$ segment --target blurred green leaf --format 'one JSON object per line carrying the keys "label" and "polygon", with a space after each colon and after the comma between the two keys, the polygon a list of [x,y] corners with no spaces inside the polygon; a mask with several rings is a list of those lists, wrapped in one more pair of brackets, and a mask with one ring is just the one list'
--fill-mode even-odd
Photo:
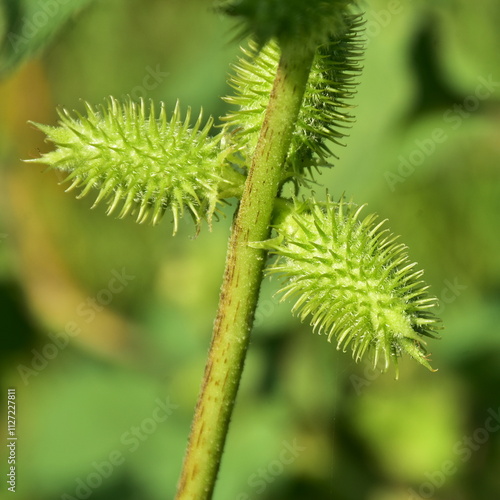
{"label": "blurred green leaf", "polygon": [[1,0],[0,7],[0,78],[13,70],[28,58],[34,55],[49,43],[67,21],[93,0]]}
{"label": "blurred green leaf", "polygon": [[440,39],[441,43],[435,45],[444,71],[450,85],[461,92],[470,93],[479,85],[478,78],[492,78],[496,85],[492,86],[491,91],[496,97],[500,96],[500,66],[498,62],[498,48],[500,44],[500,34],[498,27],[500,20],[500,3],[496,0],[483,0],[479,3],[468,0],[448,0],[435,6],[439,13],[441,28]]}
{"label": "blurred green leaf", "polygon": [[406,387],[393,380],[381,377],[365,394],[353,400],[352,423],[377,458],[377,462],[384,468],[389,476],[400,479],[419,481],[425,472],[439,469],[443,461],[454,458],[453,447],[460,435],[463,419],[459,410],[460,398],[457,389],[452,380],[441,379],[437,386],[431,374],[418,375],[409,391],[410,382],[406,382]]}
{"label": "blurred green leaf", "polygon": [[[168,403],[176,404],[175,396],[159,385],[157,380],[103,363],[94,358],[83,356],[69,348],[53,360],[48,360],[46,368],[38,372],[38,376],[28,380],[29,385],[24,387],[18,384],[19,404],[25,411],[19,415],[19,428],[23,429],[23,438],[32,445],[19,459],[19,466],[31,480],[19,485],[21,494],[34,494],[38,498],[58,498],[61,491],[73,496],[80,478],[85,481],[89,474],[95,472],[95,464],[106,460],[110,453],[117,452],[124,458],[123,465],[117,466],[108,482],[117,481],[129,468],[128,462],[135,452],[147,443],[152,433],[162,433],[171,426],[171,419],[151,421],[157,407]],[[31,367],[29,358],[21,362]],[[38,351],[43,352],[44,346],[38,346]],[[151,436],[151,442],[155,442],[155,437]],[[103,485],[107,478],[103,476]]]}

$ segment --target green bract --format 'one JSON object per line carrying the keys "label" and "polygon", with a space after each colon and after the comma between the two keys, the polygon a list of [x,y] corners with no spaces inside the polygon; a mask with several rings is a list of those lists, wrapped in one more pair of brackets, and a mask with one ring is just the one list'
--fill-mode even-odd
{"label": "green bract", "polygon": [[[360,41],[361,17],[351,15],[347,21],[349,28],[341,36],[332,38],[317,49],[304,95],[304,101],[298,117],[288,156],[285,177],[291,177],[297,181],[304,180],[303,175],[304,171],[322,165],[327,165],[332,155],[328,141],[342,145],[341,139],[347,134],[344,130],[353,120],[350,111],[353,107],[346,102],[355,94],[356,78],[360,72],[360,61],[362,53],[362,45]],[[224,99],[238,108],[225,117],[226,127],[233,131],[233,138],[238,144],[244,156],[243,162],[249,163],[263,125],[266,110],[280,56],[279,48],[277,42],[270,42],[260,50],[255,42],[250,41],[248,48],[242,48],[243,55],[234,67],[234,75],[229,80],[237,95]]]}
{"label": "green bract", "polygon": [[438,301],[427,293],[428,286],[420,279],[423,273],[408,258],[405,244],[396,243],[397,238],[387,230],[379,230],[384,222],[377,223],[375,214],[360,219],[361,208],[345,202],[335,203],[329,200],[324,203],[309,202],[299,205],[276,226],[277,238],[264,242],[262,246],[279,257],[269,269],[270,273],[278,273],[284,278],[283,299],[293,296],[296,300],[293,310],[303,320],[308,316],[315,331],[328,334],[328,341],[335,337],[339,348],[346,350],[350,345],[357,361],[368,351],[372,350],[375,367],[381,361],[383,370],[387,369],[392,360],[397,365],[397,358],[405,352],[430,370],[423,345],[425,337],[435,337],[439,322],[429,310]]}
{"label": "green bract", "polygon": [[132,212],[139,223],[148,220],[156,224],[167,209],[171,210],[174,222],[174,234],[177,229],[178,219],[187,208],[198,224],[203,215],[210,221],[219,199],[219,189],[230,184],[222,176],[225,158],[228,153],[221,148],[221,136],[210,137],[208,133],[212,125],[212,118],[201,128],[201,113],[194,126],[190,129],[190,109],[182,120],[178,103],[169,120],[163,104],[157,119],[153,103],[148,112],[143,100],[138,105],[130,101],[124,105],[111,97],[106,104],[95,108],[86,103],[86,118],[77,113],[72,115],[66,110],[60,111],[60,127],[36,124],[56,146],[56,150],[30,161],[39,162],[69,173],[64,181],[72,181],[68,190],[78,187],[82,188],[79,198],[85,195],[94,187],[100,190],[94,206],[104,199],[108,204],[107,214],[113,213],[121,203],[120,218]]}
{"label": "green bract", "polygon": [[241,23],[241,36],[250,36],[256,39],[259,46],[264,46],[271,38],[277,39],[280,43],[284,43],[300,41],[301,44],[308,44],[314,49],[319,45],[326,42],[330,36],[342,33],[346,27],[346,14],[350,12],[350,8],[357,3],[353,0],[221,0],[218,8],[226,14],[237,17]]}

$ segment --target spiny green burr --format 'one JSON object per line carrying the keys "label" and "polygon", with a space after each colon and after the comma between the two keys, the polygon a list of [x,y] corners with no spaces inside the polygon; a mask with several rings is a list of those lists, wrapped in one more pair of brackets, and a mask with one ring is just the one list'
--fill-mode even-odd
{"label": "spiny green burr", "polygon": [[350,346],[357,361],[366,353],[372,351],[374,367],[380,364],[384,371],[405,352],[423,365],[432,370],[426,357],[425,338],[435,338],[440,323],[431,311],[438,301],[428,293],[428,287],[421,279],[423,271],[415,269],[416,263],[412,263],[407,254],[407,248],[387,229],[380,229],[385,221],[379,222],[374,214],[361,218],[362,208],[346,202],[334,202],[329,199],[323,203],[309,201],[296,204],[293,210],[275,227],[277,237],[260,244],[279,258],[269,267],[269,273],[278,273],[284,279],[283,299],[294,297],[293,311],[303,320],[308,318],[315,332],[327,334],[329,342],[335,338],[338,348],[345,350]]}
{"label": "spiny green burr", "polygon": [[220,134],[214,137],[208,136],[213,122],[211,117],[203,127],[201,112],[192,128],[190,124],[191,114],[189,108],[185,118],[181,117],[180,107],[178,103],[169,119],[163,103],[157,118],[153,102],[147,110],[143,99],[138,104],[130,101],[122,103],[111,97],[106,104],[95,108],[86,103],[86,117],[76,112],[72,114],[64,109],[59,111],[60,123],[58,127],[36,124],[56,146],[55,150],[30,161],[46,164],[50,167],[69,173],[64,181],[71,183],[68,189],[81,188],[79,199],[96,187],[99,191],[94,206],[105,200],[108,205],[107,214],[115,213],[121,203],[118,217],[134,214],[140,223],[150,220],[153,224],[157,223],[167,210],[171,212],[174,224],[173,232],[177,232],[178,220],[185,211],[189,212],[198,225],[203,216],[210,222],[219,200],[219,192],[232,183],[224,178],[225,169],[229,168],[224,162],[230,151],[222,147]]}

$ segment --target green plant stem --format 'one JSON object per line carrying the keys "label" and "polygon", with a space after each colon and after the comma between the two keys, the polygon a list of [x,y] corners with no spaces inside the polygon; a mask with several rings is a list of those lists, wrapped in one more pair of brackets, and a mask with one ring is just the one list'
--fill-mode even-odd
{"label": "green plant stem", "polygon": [[269,237],[272,212],[282,175],[282,168],[290,145],[292,134],[302,101],[314,54],[312,50],[306,50],[298,44],[288,44],[283,47],[272,92],[260,136],[251,165],[238,212],[234,221],[230,240],[223,284],[208,358],[177,493],[176,500],[208,500],[212,496],[232,412],[242,372],[258,297],[266,255],[263,250],[249,246],[251,242],[261,241]]}

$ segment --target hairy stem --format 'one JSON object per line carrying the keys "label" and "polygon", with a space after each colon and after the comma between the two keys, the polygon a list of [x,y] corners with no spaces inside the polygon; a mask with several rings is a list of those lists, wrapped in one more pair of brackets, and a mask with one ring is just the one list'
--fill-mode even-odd
{"label": "hairy stem", "polygon": [[242,372],[258,297],[265,260],[264,250],[250,247],[248,243],[265,240],[269,235],[269,228],[274,204],[282,174],[282,167],[290,145],[292,133],[300,108],[314,53],[294,44],[288,44],[283,47],[278,69],[262,129],[245,186],[239,209],[233,224],[218,312],[200,394],[196,408],[187,451],[176,497],[177,500],[207,500],[212,496],[232,412]]}

